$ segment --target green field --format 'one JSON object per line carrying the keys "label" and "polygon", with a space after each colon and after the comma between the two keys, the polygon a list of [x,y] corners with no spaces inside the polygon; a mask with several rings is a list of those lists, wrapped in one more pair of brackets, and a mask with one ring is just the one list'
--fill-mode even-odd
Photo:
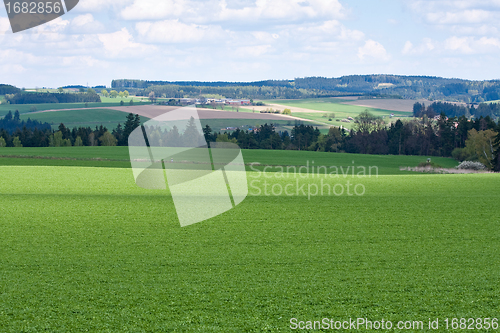
{"label": "green field", "polygon": [[[29,118],[43,122],[47,122],[52,125],[53,129],[57,129],[60,123],[63,123],[67,128],[80,127],[93,127],[102,125],[106,127],[110,130],[114,129],[119,123],[124,124],[126,120],[127,113],[115,110],[107,109],[89,109],[81,110],[76,110],[58,111],[37,113],[33,114],[25,114],[21,115],[21,120],[26,120]],[[141,117],[142,122],[146,122],[150,118]]]}
{"label": "green field", "polygon": [[[428,157],[422,156],[363,155],[359,154],[329,153],[305,151],[261,150],[242,150],[245,161],[247,165],[247,170],[251,171],[250,163],[260,163],[252,168],[262,169],[266,166],[280,166],[284,165],[303,166],[328,166],[349,167],[353,165],[369,167],[376,166],[380,175],[413,174],[407,171],[399,171],[400,166],[417,166],[420,162],[425,162]],[[48,148],[9,148],[0,148],[0,165],[13,165],[24,166],[28,165],[81,166],[112,167],[130,167],[128,147],[70,147]],[[458,165],[458,162],[450,158],[432,157],[433,162],[445,168],[452,168]],[[275,167],[270,171],[278,171]]]}
{"label": "green field", "polygon": [[279,120],[257,119],[200,119],[202,127],[209,125],[213,131],[218,132],[225,132],[220,130],[224,128],[231,127],[238,127],[242,130],[247,130],[252,127],[258,127],[265,124],[274,124],[276,128],[276,131],[287,131],[290,133],[292,128],[294,124],[294,120]]}
{"label": "green field", "polygon": [[[85,110],[78,109],[71,110],[23,114],[21,116],[21,120],[26,120],[29,118],[43,122],[47,122],[53,125],[53,129],[57,129],[60,123],[64,123],[67,128],[79,127],[93,127],[101,125],[105,126],[109,129],[114,129],[119,123],[124,124],[126,119],[126,113],[120,111],[109,109],[87,109]],[[219,132],[222,128],[233,127],[240,127],[240,129],[248,130],[249,127],[257,127],[261,125],[272,123],[276,125],[276,131],[282,131],[286,130],[290,132],[294,124],[294,120],[239,119],[200,119],[202,127],[209,125],[215,131]],[[149,118],[141,117],[143,123],[149,120]]]}
{"label": "green field", "polygon": [[[341,104],[343,100],[335,98],[319,98],[315,99],[289,100],[267,100],[263,103],[270,104],[277,104],[285,106],[294,107],[326,112],[328,116],[324,118],[322,113],[294,113],[293,116],[311,120],[324,124],[334,126],[342,126],[348,129],[352,129],[354,122],[346,123],[338,121],[337,120],[347,119],[347,117],[355,118],[357,115],[366,110],[375,115],[384,118],[385,123],[391,123],[400,118],[412,116],[412,113],[406,112],[392,111],[358,106]],[[334,113],[336,117],[329,121],[329,113]],[[395,117],[390,117],[392,113]]]}
{"label": "green field", "polygon": [[[50,110],[69,109],[92,108],[119,106],[121,99],[117,98],[109,98],[101,97],[102,102],[100,103],[79,103],[56,103],[34,104],[0,104],[0,117],[5,116],[10,110],[14,113],[17,109],[21,114],[33,112],[33,107],[38,111]],[[135,105],[140,105],[151,104],[148,102],[140,103],[138,98],[134,98]],[[122,99],[127,106],[132,97]]]}
{"label": "green field", "polygon": [[[499,218],[495,208],[499,201],[499,174],[446,175],[400,174],[396,166],[421,161],[424,157],[354,155],[306,152],[244,151],[245,161],[278,165],[302,165],[313,160],[319,165],[377,164],[387,173],[373,178],[344,177],[288,178],[265,177],[257,172],[248,172],[249,196],[236,208],[212,219],[180,229],[169,191],[140,189],[136,186],[130,169],[44,166],[0,166],[1,195],[0,216],[0,332],[65,332],[84,331],[107,332],[263,332],[290,331],[290,319],[307,320],[366,318],[370,320],[417,321],[446,317],[495,318],[499,315]],[[128,159],[126,147],[69,147],[47,149],[7,149],[0,154],[80,158],[75,162],[88,162],[88,158]],[[322,183],[332,185],[350,183],[364,185],[365,195],[285,196],[264,195],[264,182],[279,187],[297,181],[306,186]],[[433,159],[436,163],[445,164],[448,159]]]}

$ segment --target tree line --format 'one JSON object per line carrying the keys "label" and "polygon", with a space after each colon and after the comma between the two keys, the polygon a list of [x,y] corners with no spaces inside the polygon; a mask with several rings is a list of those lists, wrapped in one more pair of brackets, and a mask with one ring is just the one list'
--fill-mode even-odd
{"label": "tree line", "polygon": [[[166,96],[179,98],[186,97],[196,97],[192,94],[197,91],[203,93],[213,93],[223,95],[229,98],[242,98],[229,89],[220,88],[233,88],[245,91],[245,87],[250,88],[245,98],[293,98],[310,98],[328,96],[336,96],[350,94],[373,96],[396,96],[400,98],[417,99],[421,98],[432,99],[443,99],[471,103],[500,100],[500,80],[480,81],[472,81],[460,79],[449,79],[440,77],[422,76],[378,75],[349,75],[335,78],[317,77],[296,78],[292,80],[268,80],[252,82],[210,82],[188,81],[152,81],[119,79],[112,82],[112,87],[120,90],[125,88],[132,89],[135,94],[145,90],[145,96],[153,89],[159,91],[161,86],[173,88],[178,95],[171,94]],[[259,93],[253,88],[276,88],[278,86],[282,90],[268,89],[262,89]],[[202,92],[208,90],[211,92]]]}
{"label": "tree line", "polygon": [[471,121],[464,116],[457,118],[448,118],[443,112],[437,121],[426,119],[416,119],[405,121],[398,120],[388,127],[382,120],[366,111],[356,117],[353,131],[335,127],[331,127],[327,134],[322,134],[318,129],[308,125],[295,125],[291,132],[276,132],[274,125],[262,125],[256,132],[239,130],[223,133],[213,133],[208,126],[203,129],[207,141],[228,141],[236,143],[243,149],[273,149],[304,150],[328,152],[339,152],[365,154],[394,155],[411,155],[452,157],[460,161],[466,160],[479,161],[488,167],[499,171],[500,163],[500,120],[497,124],[489,117],[481,117]]}
{"label": "tree line", "polygon": [[268,80],[249,82],[236,82],[218,81],[214,82],[198,81],[156,81],[138,80],[122,79],[112,80],[111,88],[147,88],[151,86],[169,85],[188,86],[194,86],[198,87],[202,86],[209,87],[218,87],[241,86],[272,86],[293,87],[293,80]]}
{"label": "tree line", "polygon": [[21,129],[25,127],[28,129],[33,130],[37,128],[40,130],[46,130],[51,129],[51,125],[48,123],[43,123],[36,120],[31,120],[29,117],[27,121],[20,120],[20,114],[17,109],[14,114],[14,116],[10,110],[4,118],[0,119],[0,128],[12,134],[14,132],[18,129]]}
{"label": "tree line", "polygon": [[413,107],[413,116],[419,118],[423,117],[432,118],[443,113],[448,117],[459,117],[464,116],[468,118],[472,117],[476,118],[485,117],[497,118],[500,117],[500,104],[496,103],[481,103],[476,107],[472,104],[468,105],[448,103],[446,102],[434,102],[427,107],[422,103],[416,102]]}
{"label": "tree line", "polygon": [[[355,117],[353,130],[332,126],[326,134],[321,133],[319,129],[312,126],[296,123],[291,131],[277,131],[274,124],[265,124],[254,130],[240,130],[221,132],[214,131],[207,125],[202,129],[206,142],[234,142],[244,149],[304,150],[326,152],[339,152],[365,154],[394,155],[414,155],[452,157],[458,160],[479,160],[488,167],[497,170],[500,166],[500,122],[496,123],[488,116],[470,121],[465,116],[449,118],[443,112],[437,121],[426,118],[403,121],[399,120],[387,126],[382,119],[366,111]],[[134,129],[141,125],[140,116],[129,113],[124,126],[120,124],[110,132],[106,127],[101,126],[94,129],[83,127],[70,129],[60,123],[58,130],[29,128],[25,125],[11,133],[4,129],[0,129],[0,146],[18,147],[99,146],[128,146],[128,138]],[[153,128],[144,128],[149,134],[150,145],[185,145],[187,140],[199,140],[193,125],[183,132],[175,128],[168,130],[157,130]],[[189,128],[193,128],[193,134],[186,133]]]}
{"label": "tree line", "polygon": [[7,94],[5,97],[8,103],[13,104],[34,104],[57,103],[80,103],[101,102],[100,96],[94,92],[78,93],[32,93],[20,92],[15,94]]}
{"label": "tree line", "polygon": [[[51,129],[50,123],[20,122],[17,115],[8,124],[9,130],[0,125],[0,147],[51,147],[74,146],[126,146],[128,143],[128,138],[131,132],[141,124],[140,115],[128,114],[124,126],[120,124],[110,132],[105,126],[97,126],[93,129],[89,127],[77,127],[69,129],[62,122],[56,130]],[[2,121],[5,121],[6,116]]]}
{"label": "tree line", "polygon": [[0,84],[0,95],[12,94],[16,94],[16,93],[20,92],[20,89],[11,85],[4,84]]}
{"label": "tree line", "polygon": [[329,94],[319,91],[303,90],[285,86],[224,86],[220,87],[214,86],[192,86],[170,85],[154,85],[142,90],[134,92],[138,96],[148,96],[152,91],[158,97],[167,97],[180,98],[189,97],[193,98],[205,95],[218,95],[234,99],[296,99],[322,97],[338,95],[330,92]]}

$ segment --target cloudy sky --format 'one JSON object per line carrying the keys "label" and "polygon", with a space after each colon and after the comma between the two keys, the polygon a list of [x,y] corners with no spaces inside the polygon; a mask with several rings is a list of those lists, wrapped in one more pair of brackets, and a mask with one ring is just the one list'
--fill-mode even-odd
{"label": "cloudy sky", "polygon": [[453,77],[472,79],[500,79],[500,0],[207,0],[80,0],[78,6],[69,13],[45,25],[23,32],[12,34],[5,8],[0,8],[0,83],[8,83],[23,87],[55,87],[72,84],[109,85],[114,78],[132,78],[154,80],[250,81],[269,79],[292,79],[296,77],[315,76],[334,77],[351,74],[371,74],[375,73]]}

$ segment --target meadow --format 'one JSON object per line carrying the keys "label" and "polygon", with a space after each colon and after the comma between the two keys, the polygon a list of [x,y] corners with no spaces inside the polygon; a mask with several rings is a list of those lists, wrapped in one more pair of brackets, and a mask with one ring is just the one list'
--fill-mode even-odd
{"label": "meadow", "polygon": [[[398,119],[412,116],[412,114],[408,112],[386,110],[367,107],[362,106],[342,104],[342,102],[349,101],[339,98],[317,98],[313,99],[289,100],[267,100],[263,103],[292,107],[295,107],[317,111],[322,111],[325,113],[310,112],[312,113],[302,112],[295,112],[291,114],[294,116],[315,121],[324,125],[335,126],[342,126],[348,129],[353,129],[353,122],[350,123],[340,122],[340,120],[350,117],[355,118],[357,115],[366,110],[375,115],[383,118],[386,123],[390,123],[395,121]],[[335,114],[335,117],[329,122],[331,112]],[[395,117],[390,117],[392,113]]]}
{"label": "meadow", "polygon": [[[62,123],[68,128],[79,127],[89,127],[94,128],[101,125],[106,127],[110,130],[116,128],[118,124],[124,124],[126,119],[126,113],[120,111],[109,109],[76,109],[74,110],[55,111],[49,112],[43,112],[32,114],[24,114],[20,116],[21,120],[26,120],[29,118],[51,124],[53,129],[57,130],[58,126]],[[150,118],[141,117],[142,122],[146,122]]]}
{"label": "meadow", "polygon": [[[33,104],[0,104],[0,117],[5,116],[10,110],[14,113],[17,109],[21,114],[28,114],[32,112],[50,110],[74,109],[89,108],[94,108],[111,107],[120,106],[122,99],[118,98],[111,98],[101,97],[101,103],[55,103]],[[131,97],[127,98],[123,98],[124,105],[128,105],[131,99],[134,99],[134,105],[143,105],[150,104],[150,102],[140,102],[140,99]]]}
{"label": "meadow", "polygon": [[[29,118],[43,122],[47,122],[52,125],[53,129],[56,130],[61,122],[68,128],[79,127],[93,127],[102,125],[111,130],[115,128],[119,124],[124,125],[127,113],[121,111],[110,109],[74,109],[76,110],[53,111],[24,114],[21,115],[21,120],[26,120]],[[200,119],[202,127],[208,125],[215,131],[220,132],[222,128],[233,127],[239,127],[240,129],[247,130],[252,127],[258,127],[262,125],[272,123],[276,125],[276,131],[285,130],[290,132],[295,122],[292,119],[288,120],[250,119],[239,118],[233,119]],[[148,121],[149,117],[141,116],[141,121],[144,123]]]}
{"label": "meadow", "polygon": [[[400,167],[414,167],[430,158],[435,163],[445,168],[452,168],[458,165],[458,162],[450,158],[419,156],[369,155],[302,151],[266,150],[242,150],[248,172],[252,170],[251,163],[254,168],[261,170],[267,166],[311,166],[335,166],[347,168],[353,165],[369,167],[374,166],[378,167],[378,174],[383,175],[412,174],[408,171],[399,171]],[[0,165],[13,165],[24,166],[29,165],[72,166],[119,167],[130,168],[128,147],[75,147],[19,148],[5,147],[0,149]],[[270,171],[277,171],[275,167]]]}
{"label": "meadow", "polygon": [[[291,318],[306,320],[365,318],[372,320],[422,320],[449,317],[497,317],[499,309],[499,219],[495,209],[499,200],[500,177],[496,174],[450,175],[401,174],[396,167],[407,156],[367,156],[305,152],[282,152],[244,151],[245,160],[278,165],[304,165],[311,160],[329,165],[348,164],[353,160],[370,165],[378,164],[387,174],[369,178],[280,178],[249,171],[250,195],[236,208],[212,219],[180,229],[169,192],[141,189],[135,185],[131,170],[127,168],[65,166],[0,166],[1,197],[0,214],[0,332],[67,332],[71,331],[120,332],[289,332]],[[364,195],[327,195],[308,198],[304,195],[265,195],[264,182],[280,187],[297,180],[305,184],[360,184],[365,187]],[[79,163],[98,157],[120,160],[128,157],[123,147],[71,147],[47,149],[11,149],[8,155],[48,156],[80,158]]]}

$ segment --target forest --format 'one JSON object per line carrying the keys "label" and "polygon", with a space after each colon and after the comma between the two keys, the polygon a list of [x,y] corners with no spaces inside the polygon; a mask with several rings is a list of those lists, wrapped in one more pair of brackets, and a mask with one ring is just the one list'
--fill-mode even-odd
{"label": "forest", "polygon": [[413,107],[413,116],[419,118],[425,116],[429,118],[432,118],[443,113],[448,117],[459,117],[464,116],[468,118],[472,117],[477,118],[484,117],[488,117],[496,119],[500,117],[500,103],[481,103],[475,107],[474,104],[467,105],[442,102],[434,102],[427,107],[422,103],[416,102]]}
{"label": "forest", "polygon": [[8,103],[13,104],[33,104],[56,103],[82,103],[101,102],[100,96],[96,92],[78,93],[37,93],[23,92],[19,92],[15,94],[8,94],[5,96]]}
{"label": "forest", "polygon": [[[442,113],[436,121],[426,117],[405,121],[398,120],[394,123],[387,126],[382,119],[366,111],[355,117],[355,128],[350,131],[336,127],[331,127],[327,134],[322,134],[318,128],[297,122],[291,131],[276,131],[274,124],[265,124],[253,131],[241,130],[221,132],[213,131],[208,125],[202,129],[207,142],[234,142],[244,149],[301,150],[366,154],[393,155],[411,155],[452,157],[458,160],[477,160],[491,168],[497,168],[500,148],[500,120],[497,124],[488,116],[469,121],[464,115],[451,118]],[[102,126],[94,128],[84,127],[70,129],[61,123],[57,131],[49,129],[46,124],[21,122],[17,115],[3,120],[0,131],[0,147],[113,146],[126,146],[131,132],[141,124],[140,116],[129,113],[123,126],[120,124],[110,131]],[[182,134],[173,130],[148,129],[154,138],[153,142],[182,142]]]}
{"label": "forest", "polygon": [[471,103],[478,103],[500,99],[500,80],[476,81],[426,76],[381,75],[352,75],[336,78],[316,77],[296,78],[292,80],[268,80],[252,82],[211,82],[189,81],[153,81],[118,79],[112,81],[112,87],[119,90],[127,89],[132,92],[147,95],[150,91],[176,98],[185,97],[194,97],[200,94],[218,94],[230,98],[238,98],[242,97],[256,99],[279,98],[283,99],[294,98],[308,98],[332,96],[361,95],[367,96],[415,99],[445,99],[451,101]]}

